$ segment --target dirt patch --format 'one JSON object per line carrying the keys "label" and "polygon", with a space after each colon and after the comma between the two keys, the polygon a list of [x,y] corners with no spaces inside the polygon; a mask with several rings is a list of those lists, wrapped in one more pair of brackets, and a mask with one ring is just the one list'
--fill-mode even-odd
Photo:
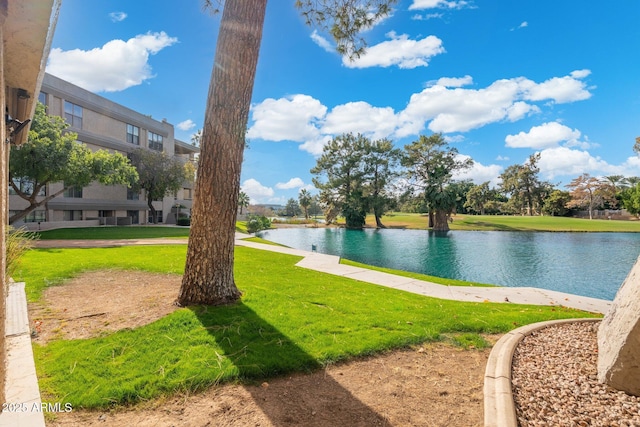
{"label": "dirt patch", "polygon": [[[46,424],[50,426],[87,426],[98,425],[121,426],[319,426],[481,426],[483,422],[483,377],[489,350],[465,350],[438,343],[330,366],[312,374],[302,374],[272,379],[260,384],[246,385],[231,384],[213,387],[205,392],[193,395],[181,395],[111,411],[81,411],[59,414]],[[42,322],[36,340],[42,343],[54,338],[84,338],[112,332],[119,329],[137,327],[151,322],[177,309],[172,304],[177,295],[180,283],[180,276],[121,271],[101,271],[85,274],[63,285],[47,289],[40,303],[30,305],[30,320]],[[498,337],[492,336],[488,340],[495,342]]]}

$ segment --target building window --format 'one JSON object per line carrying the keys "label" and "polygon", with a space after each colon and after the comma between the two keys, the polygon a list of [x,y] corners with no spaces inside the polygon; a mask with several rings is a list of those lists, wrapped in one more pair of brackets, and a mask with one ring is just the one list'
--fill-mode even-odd
{"label": "building window", "polygon": [[127,212],[127,216],[131,218],[132,222],[132,224],[139,224],[139,211],[132,210],[128,210]]}
{"label": "building window", "polygon": [[83,196],[83,187],[82,187],[73,186],[66,189],[63,194],[63,197],[70,198],[82,198]]}
{"label": "building window", "polygon": [[140,198],[140,193],[137,191],[132,190],[134,189],[129,188],[127,190],[127,200],[139,200]]}
{"label": "building window", "polygon": [[151,149],[158,151],[163,151],[163,136],[161,135],[156,134],[152,132],[148,132],[148,147]]}
{"label": "building window", "polygon": [[[32,195],[34,186],[33,181],[27,178],[14,178],[13,182],[19,190],[23,193],[27,195]],[[37,195],[40,196],[46,196],[46,188],[44,185],[39,191]],[[13,187],[13,186],[9,185],[9,195],[16,195],[17,193]]]}
{"label": "building window", "polygon": [[67,101],[65,101],[65,118],[68,123],[73,127],[80,129],[82,129],[83,112],[83,108],[80,106]]}
{"label": "building window", "polygon": [[[156,213],[157,223],[162,223],[163,221],[163,211],[161,210],[156,210]],[[153,216],[151,211],[148,211],[148,214],[149,222],[153,222]]]}
{"label": "building window", "polygon": [[139,145],[139,134],[140,130],[139,127],[129,124],[127,124],[127,142],[135,145]]}
{"label": "building window", "polygon": [[[45,222],[46,220],[46,212],[43,210],[35,210],[26,215],[22,220],[23,222],[28,223],[41,222]],[[10,209],[9,214],[10,217],[20,212],[21,211],[11,210]]]}
{"label": "building window", "polygon": [[183,188],[183,199],[186,200],[192,200],[192,189],[188,188]]}
{"label": "building window", "polygon": [[38,101],[43,104],[46,105],[47,105],[47,93],[44,92],[40,92],[38,96]]}
{"label": "building window", "polygon": [[66,221],[71,221],[82,220],[82,210],[64,210],[63,213],[63,220]]}

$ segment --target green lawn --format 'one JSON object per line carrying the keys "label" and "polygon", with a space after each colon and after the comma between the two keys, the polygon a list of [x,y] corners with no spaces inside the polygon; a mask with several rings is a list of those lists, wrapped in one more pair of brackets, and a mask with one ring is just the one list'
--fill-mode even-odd
{"label": "green lawn", "polygon": [[[481,343],[481,333],[503,333],[525,324],[552,319],[591,316],[587,313],[564,308],[490,303],[468,303],[435,299],[295,267],[298,257],[241,247],[236,247],[236,283],[243,293],[242,301],[232,306],[212,308],[201,307],[183,308],[147,326],[92,339],[50,342],[47,346],[33,345],[41,388],[47,400],[72,403],[75,407],[103,407],[137,402],[175,393],[196,391],[221,382],[246,381],[297,371],[310,371],[330,362],[435,340]],[[186,246],[136,246],[129,247],[86,249],[39,249],[28,252],[22,260],[21,273],[16,279],[26,281],[30,301],[40,299],[42,288],[58,284],[84,271],[107,268],[132,269],[181,274],[184,265]]]}
{"label": "green lawn", "polygon": [[[454,215],[449,227],[453,230],[515,231],[594,232],[640,232],[640,221],[612,220],[592,220],[576,218],[544,216],[525,217],[521,216],[473,215]],[[398,213],[390,213],[382,217],[383,224],[390,228],[428,229],[428,215],[420,214]],[[368,215],[366,221],[368,226],[375,226],[374,216]]]}
{"label": "green lawn", "polygon": [[92,227],[74,228],[54,229],[35,233],[40,240],[55,240],[59,239],[66,240],[91,240],[114,239],[137,239],[146,238],[189,237],[189,227],[167,226],[104,226],[102,227]]}

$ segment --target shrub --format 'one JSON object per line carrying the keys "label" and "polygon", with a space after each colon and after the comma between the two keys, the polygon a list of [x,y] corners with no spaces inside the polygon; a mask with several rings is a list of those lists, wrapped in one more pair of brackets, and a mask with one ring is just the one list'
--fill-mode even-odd
{"label": "shrub", "polygon": [[36,235],[22,228],[18,229],[8,226],[6,233],[6,274],[8,278],[14,273],[19,263],[20,257],[33,246],[33,242],[36,238]]}
{"label": "shrub", "polygon": [[182,226],[190,226],[190,218],[186,217],[179,217],[176,222],[177,225]]}
{"label": "shrub", "polygon": [[255,233],[259,231],[271,228],[271,220],[264,216],[260,216],[250,215],[247,220],[246,227],[248,233]]}

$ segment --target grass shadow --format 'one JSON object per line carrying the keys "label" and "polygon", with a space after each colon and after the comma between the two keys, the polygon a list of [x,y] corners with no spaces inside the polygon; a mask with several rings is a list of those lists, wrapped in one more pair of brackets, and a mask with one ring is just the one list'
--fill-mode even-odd
{"label": "grass shadow", "polygon": [[[239,378],[256,403],[274,426],[304,425],[309,426],[344,425],[356,426],[389,425],[385,418],[363,403],[333,378],[322,373],[322,365],[316,358],[297,345],[276,328],[243,303],[239,303],[234,307],[232,319],[219,316],[219,308],[203,307],[190,307],[202,325],[222,349],[224,354],[219,355],[219,361],[232,364]],[[312,375],[299,375],[302,373],[316,373]],[[272,380],[272,385],[266,382]]]}

